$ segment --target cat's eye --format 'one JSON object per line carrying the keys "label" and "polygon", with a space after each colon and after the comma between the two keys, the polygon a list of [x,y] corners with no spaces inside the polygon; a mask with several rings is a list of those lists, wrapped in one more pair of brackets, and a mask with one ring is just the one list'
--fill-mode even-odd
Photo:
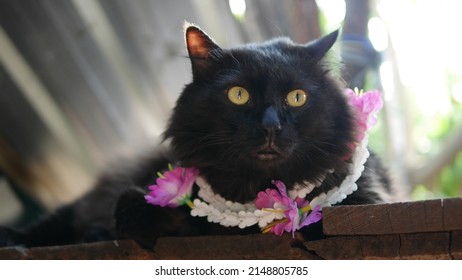
{"label": "cat's eye", "polygon": [[245,88],[237,86],[233,86],[235,87],[230,88],[227,92],[228,99],[234,104],[238,105],[242,105],[246,104],[249,100],[250,99],[250,95],[248,91]]}
{"label": "cat's eye", "polygon": [[298,90],[294,90],[288,93],[286,100],[287,104],[292,107],[300,107],[306,104],[308,100],[308,96],[306,92],[300,89],[296,89]]}

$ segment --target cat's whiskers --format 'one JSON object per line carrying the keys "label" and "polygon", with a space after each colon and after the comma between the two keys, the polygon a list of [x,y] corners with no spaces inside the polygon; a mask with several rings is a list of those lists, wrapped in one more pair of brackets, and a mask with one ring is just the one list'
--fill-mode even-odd
{"label": "cat's whiskers", "polygon": [[295,161],[299,168],[302,169],[304,168],[306,164],[305,162],[305,158],[308,158],[309,161],[312,161],[309,154],[304,153],[301,151],[297,149],[294,149],[293,153],[293,157],[292,157]]}
{"label": "cat's whiskers", "polygon": [[223,153],[223,160],[227,160],[227,161],[231,159],[232,161],[239,162],[243,159],[244,156],[242,152],[242,147],[239,145],[235,143],[230,142],[228,147],[227,148]]}
{"label": "cat's whiskers", "polygon": [[231,142],[227,137],[226,133],[219,131],[220,132],[211,133],[207,134],[200,138],[196,139],[192,142],[196,144],[190,146],[195,148],[191,149],[191,153],[196,153],[199,151],[210,148],[211,147],[223,145],[229,145]]}
{"label": "cat's whiskers", "polygon": [[321,144],[325,145],[336,146],[332,143],[328,142],[317,141],[320,143],[318,144],[313,141],[310,141],[305,139],[304,141],[303,139],[303,143],[307,144],[312,148],[322,153],[325,157],[325,159],[326,159],[330,160],[328,161],[334,164],[335,163],[339,160],[338,159],[333,157],[331,154],[326,151],[321,147],[318,145]]}

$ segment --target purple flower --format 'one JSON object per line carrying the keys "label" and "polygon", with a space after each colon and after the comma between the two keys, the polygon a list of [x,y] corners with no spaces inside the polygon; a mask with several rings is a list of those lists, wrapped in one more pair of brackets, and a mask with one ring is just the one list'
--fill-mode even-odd
{"label": "purple flower", "polygon": [[374,114],[382,108],[383,104],[381,97],[381,93],[377,90],[365,92],[366,93],[359,92],[356,88],[354,91],[351,89],[346,89],[345,93],[346,93],[349,98],[350,104],[355,110],[356,119],[358,123],[357,140],[359,143],[364,138],[365,132],[377,122],[377,118]]}
{"label": "purple flower", "polygon": [[149,204],[161,206],[175,207],[186,204],[191,195],[193,185],[195,180],[199,173],[199,171],[195,168],[186,168],[178,167],[166,172],[158,178],[156,180],[156,184],[149,186],[150,193],[144,197]]}
{"label": "purple flower", "polygon": [[299,225],[299,229],[303,227],[317,222],[321,220],[322,218],[322,214],[320,211],[321,206],[319,204],[312,209],[308,206],[311,210],[311,211],[308,215],[308,211],[303,213],[302,221],[304,221]]}
{"label": "purple flower", "polygon": [[263,227],[264,232],[272,232],[280,237],[284,231],[291,232],[294,236],[294,232],[307,225],[317,222],[321,219],[320,206],[318,206],[309,213],[311,209],[308,202],[302,198],[298,198],[294,200],[288,197],[285,184],[280,181],[273,180],[272,182],[277,188],[277,190],[273,189],[267,189],[263,192],[259,192],[255,203],[257,208],[275,212],[279,211],[283,211],[285,218],[275,221],[264,228]]}

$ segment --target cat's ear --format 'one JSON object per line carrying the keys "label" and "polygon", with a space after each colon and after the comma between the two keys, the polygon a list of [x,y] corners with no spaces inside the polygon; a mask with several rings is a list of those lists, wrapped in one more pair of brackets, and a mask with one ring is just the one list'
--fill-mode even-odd
{"label": "cat's ear", "polygon": [[307,44],[306,48],[308,49],[309,53],[312,58],[319,59],[323,57],[332,47],[336,41],[340,32],[341,31],[337,30],[329,34]]}
{"label": "cat's ear", "polygon": [[185,32],[186,45],[193,69],[193,73],[194,75],[198,74],[205,69],[214,59],[221,50],[219,46],[203,31],[198,27],[192,24],[185,22],[184,28]]}

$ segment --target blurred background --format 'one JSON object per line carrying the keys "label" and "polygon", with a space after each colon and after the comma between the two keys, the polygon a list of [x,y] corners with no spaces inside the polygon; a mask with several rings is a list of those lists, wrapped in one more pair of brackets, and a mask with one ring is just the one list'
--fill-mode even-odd
{"label": "blurred background", "polygon": [[0,224],[19,225],[78,197],[90,189],[97,175],[111,162],[129,155],[138,154],[157,144],[174,103],[184,85],[191,80],[190,67],[184,46],[183,27],[184,20],[198,24],[224,48],[248,42],[258,42],[277,36],[290,36],[295,42],[303,43],[341,27],[343,36],[335,47],[337,56],[343,62],[339,72],[351,87],[382,90],[385,104],[371,138],[371,146],[386,161],[396,182],[415,199],[461,196],[462,192],[462,44],[460,37],[462,2],[446,0],[193,0],[0,0]]}

